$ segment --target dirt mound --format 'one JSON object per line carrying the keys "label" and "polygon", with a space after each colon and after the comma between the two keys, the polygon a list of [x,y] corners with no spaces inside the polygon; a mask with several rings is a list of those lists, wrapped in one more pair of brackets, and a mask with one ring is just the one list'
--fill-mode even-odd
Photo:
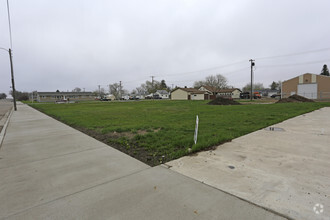
{"label": "dirt mound", "polygon": [[278,101],[277,103],[285,103],[300,102],[314,102],[313,100],[306,98],[302,96],[296,95],[297,94],[293,95],[289,96],[291,97],[285,98],[284,98]]}
{"label": "dirt mound", "polygon": [[217,97],[217,98],[213,100],[208,103],[210,105],[240,105],[242,104],[231,99],[221,97]]}

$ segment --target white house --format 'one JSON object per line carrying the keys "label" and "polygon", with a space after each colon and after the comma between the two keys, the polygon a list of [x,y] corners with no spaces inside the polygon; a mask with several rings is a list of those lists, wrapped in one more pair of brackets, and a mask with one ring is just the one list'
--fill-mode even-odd
{"label": "white house", "polygon": [[154,94],[155,96],[155,94],[159,96],[160,98],[165,99],[169,99],[169,93],[165,90],[157,90]]}

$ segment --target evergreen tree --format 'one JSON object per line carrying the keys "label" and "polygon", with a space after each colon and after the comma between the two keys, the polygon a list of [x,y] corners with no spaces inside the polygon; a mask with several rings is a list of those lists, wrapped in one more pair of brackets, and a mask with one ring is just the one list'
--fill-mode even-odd
{"label": "evergreen tree", "polygon": [[329,76],[330,76],[329,71],[329,70],[326,64],[324,64],[320,75]]}
{"label": "evergreen tree", "polygon": [[167,86],[165,80],[161,80],[160,87],[160,89],[167,89]]}
{"label": "evergreen tree", "polygon": [[276,90],[279,86],[279,83],[276,83],[274,80],[270,86],[270,89],[272,90]]}

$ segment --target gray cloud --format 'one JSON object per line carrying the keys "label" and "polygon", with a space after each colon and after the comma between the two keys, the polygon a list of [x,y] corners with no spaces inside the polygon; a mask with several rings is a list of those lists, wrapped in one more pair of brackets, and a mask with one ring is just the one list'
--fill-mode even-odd
{"label": "gray cloud", "polygon": [[[130,90],[138,86],[146,80],[150,80],[150,75],[155,75],[157,80],[165,79],[168,84],[191,86],[195,80],[201,80],[207,75],[220,73],[227,77],[231,85],[241,87],[249,81],[249,59],[254,58],[305,51],[329,47],[330,31],[327,27],[330,20],[330,2],[326,0],[305,1],[291,0],[265,1],[257,0],[251,1],[237,0],[231,1],[207,0],[203,1],[193,0],[176,0],[106,1],[102,0],[88,1],[52,1],[32,0],[30,1],[10,1],[11,7],[13,39],[14,63],[17,89],[27,91],[36,90],[40,91],[71,90],[76,86],[94,91],[100,83],[104,88],[107,84],[123,81],[124,87]],[[330,50],[320,52],[273,59],[256,60],[256,81],[268,86],[272,81],[284,80],[306,72],[320,73],[323,63],[276,67],[268,67],[275,65],[324,60],[330,59]],[[9,92],[10,74],[8,54],[1,50],[0,55],[0,69],[1,75],[0,92]],[[0,47],[9,48],[8,31],[5,2],[1,2],[0,11]],[[246,61],[229,67],[188,73],[192,71],[205,69],[237,62]]]}

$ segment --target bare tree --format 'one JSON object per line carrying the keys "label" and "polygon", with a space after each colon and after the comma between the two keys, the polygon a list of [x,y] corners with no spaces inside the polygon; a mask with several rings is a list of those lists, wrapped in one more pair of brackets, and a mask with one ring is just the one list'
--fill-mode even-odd
{"label": "bare tree", "polygon": [[193,87],[197,89],[204,85],[206,85],[205,81],[195,81]]}
{"label": "bare tree", "polygon": [[126,92],[123,88],[122,86],[121,88],[119,83],[113,83],[115,84],[110,84],[110,93],[116,97],[116,99],[120,99],[122,95],[126,93]]}
{"label": "bare tree", "polygon": [[73,89],[72,92],[81,92],[82,91],[81,88],[77,87]]}
{"label": "bare tree", "polygon": [[229,87],[228,84],[227,80],[223,75],[219,74],[215,75],[211,75],[206,77],[205,80],[199,81],[194,82],[194,88],[198,88],[204,85],[206,86],[210,86],[214,87],[218,89],[224,89]]}
{"label": "bare tree", "polygon": [[100,98],[104,97],[106,93],[105,94],[105,89],[104,88],[100,88],[100,90],[94,90],[93,93],[94,95],[100,97]]}

